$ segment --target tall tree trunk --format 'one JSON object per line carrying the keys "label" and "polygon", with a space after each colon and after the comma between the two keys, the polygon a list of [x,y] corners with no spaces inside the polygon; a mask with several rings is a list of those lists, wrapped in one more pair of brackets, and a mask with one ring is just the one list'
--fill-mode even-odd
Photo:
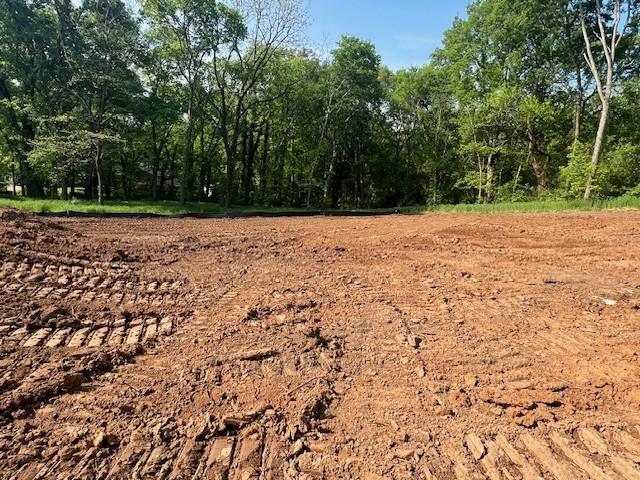
{"label": "tall tree trunk", "polygon": [[225,208],[231,208],[235,202],[235,192],[234,190],[235,176],[240,130],[239,104],[236,113],[235,111],[236,118],[234,118],[233,130],[229,133],[228,111],[222,114],[220,120],[220,125],[226,158],[225,200]]}
{"label": "tall tree trunk", "polygon": [[241,169],[239,181],[239,191],[238,193],[243,202],[245,196],[245,192],[248,188],[246,181],[248,153],[249,131],[248,123],[245,119],[242,123],[242,138],[240,144],[240,153]]}
{"label": "tall tree trunk", "polygon": [[101,140],[97,140],[95,146],[94,161],[94,165],[97,178],[97,189],[98,205],[104,205],[104,195],[103,184],[104,182],[102,168],[102,144]]}
{"label": "tall tree trunk", "polygon": [[231,208],[234,203],[234,180],[235,174],[236,154],[232,151],[228,151],[226,155],[227,158],[226,163],[226,173],[225,190],[226,194],[225,203],[225,208]]}
{"label": "tall tree trunk", "polygon": [[153,160],[152,167],[151,190],[152,201],[158,200],[158,173],[160,166],[160,151],[162,147],[158,145],[158,139],[156,127],[155,122],[151,121],[152,146]]}
{"label": "tall tree trunk", "polygon": [[261,127],[255,136],[252,128],[249,132],[248,147],[247,156],[245,161],[244,182],[245,185],[244,190],[244,204],[249,205],[253,203],[254,197],[253,191],[254,189],[254,168],[256,155],[259,148],[261,133]]}
{"label": "tall tree trunk", "polygon": [[269,154],[269,136],[270,126],[269,122],[266,122],[265,129],[263,146],[259,169],[259,175],[260,179],[259,184],[259,204],[264,205],[267,183],[267,166]]}
{"label": "tall tree trunk", "polygon": [[493,200],[493,188],[495,172],[494,161],[494,154],[490,154],[487,160],[486,167],[486,186],[485,190],[484,199],[485,203],[491,203]]}
{"label": "tall tree trunk", "polygon": [[208,161],[206,167],[205,186],[206,192],[206,196],[205,201],[209,200],[209,201],[213,199],[213,192],[211,187],[212,183],[212,165],[210,161]]}
{"label": "tall tree trunk", "polygon": [[75,189],[76,187],[76,173],[75,166],[76,165],[72,164],[71,171],[71,185],[70,194],[72,199],[74,199],[76,195]]}
{"label": "tall tree trunk", "polygon": [[61,196],[62,200],[67,201],[68,199],[68,174],[67,172],[63,172],[61,180]]}
{"label": "tall tree trunk", "polygon": [[478,167],[479,175],[478,194],[477,201],[478,203],[482,202],[484,197],[483,198],[484,189],[483,185],[484,169],[484,163],[479,154],[478,156]]}
{"label": "tall tree trunk", "polygon": [[17,191],[16,186],[17,180],[16,176],[15,167],[16,166],[12,165],[12,190],[13,196],[16,196],[17,195]]}
{"label": "tall tree trunk", "polygon": [[584,109],[584,89],[582,80],[582,76],[580,67],[578,64],[577,69],[577,83],[578,97],[576,103],[575,115],[574,122],[574,142],[578,142],[580,139],[582,120]]}
{"label": "tall tree trunk", "polygon": [[584,199],[589,200],[592,195],[593,184],[598,170],[600,157],[603,149],[605,135],[608,122],[610,101],[607,98],[607,101],[603,102],[600,118],[592,155],[590,173],[585,188]]}
{"label": "tall tree trunk", "polygon": [[538,149],[531,119],[529,118],[527,122],[528,150],[529,161],[534,171],[539,191],[546,190],[548,184],[547,175],[547,166],[545,162],[540,160],[537,155]]}
{"label": "tall tree trunk", "polygon": [[337,140],[333,139],[332,146],[332,152],[331,159],[328,172],[325,179],[324,191],[323,195],[325,199],[329,197],[330,189],[333,179],[335,175],[335,168],[337,156],[337,148],[336,141]]}

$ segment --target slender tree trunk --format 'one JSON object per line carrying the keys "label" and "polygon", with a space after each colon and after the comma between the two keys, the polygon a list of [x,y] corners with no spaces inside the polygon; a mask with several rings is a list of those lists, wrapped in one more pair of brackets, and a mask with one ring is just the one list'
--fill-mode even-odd
{"label": "slender tree trunk", "polygon": [[512,194],[515,194],[516,193],[519,180],[522,169],[522,162],[520,162],[515,176],[513,190],[512,189]]}
{"label": "slender tree trunk", "polygon": [[249,205],[253,203],[253,189],[254,171],[255,157],[259,146],[261,134],[259,130],[255,139],[253,129],[251,129],[249,133],[247,156],[245,160],[244,183],[244,204]]}
{"label": "slender tree trunk", "polygon": [[70,194],[72,199],[75,198],[76,192],[75,193],[76,183],[76,173],[75,166],[76,165],[72,164],[71,171],[71,187]]}
{"label": "slender tree trunk", "polygon": [[592,156],[590,173],[587,181],[584,195],[584,199],[587,200],[591,199],[593,184],[599,165],[599,161],[603,148],[606,129],[608,122],[610,101],[607,98],[607,101],[603,102],[601,113]]}
{"label": "slender tree trunk", "polygon": [[223,112],[220,119],[220,125],[226,157],[225,201],[225,208],[231,208],[235,201],[234,185],[240,130],[239,105],[236,114],[234,121],[233,130],[229,134],[228,112]]}
{"label": "slender tree trunk", "polygon": [[477,199],[478,203],[482,202],[484,197],[483,196],[484,191],[483,186],[484,171],[484,167],[482,158],[478,155],[478,160],[479,178],[478,195]]}
{"label": "slender tree trunk", "polygon": [[211,191],[212,177],[212,166],[211,162],[207,162],[206,169],[205,186],[206,192],[206,196],[205,200],[209,200],[213,198],[213,192]]}
{"label": "slender tree trunk", "polygon": [[260,163],[259,172],[260,179],[259,188],[260,195],[259,200],[260,205],[264,205],[265,196],[266,192],[267,180],[266,176],[268,159],[269,155],[269,130],[270,124],[267,122],[265,126],[264,140],[261,159]]}
{"label": "slender tree trunk", "polygon": [[247,191],[248,187],[246,182],[247,178],[248,145],[249,140],[248,123],[245,119],[242,123],[242,139],[240,143],[240,148],[241,150],[240,155],[241,165],[241,169],[239,181],[239,191],[238,193],[241,200],[244,205],[245,192]]}
{"label": "slender tree trunk", "polygon": [[151,188],[151,192],[152,200],[154,201],[158,200],[158,172],[160,165],[160,151],[162,147],[159,147],[158,144],[157,132],[155,122],[151,121],[151,126],[153,158],[152,171]]}
{"label": "slender tree trunk", "polygon": [[584,89],[582,83],[582,77],[580,72],[580,68],[578,65],[577,70],[577,78],[578,98],[576,102],[576,106],[574,124],[574,142],[578,142],[580,139],[582,120],[584,109]]}
{"label": "slender tree trunk", "polygon": [[235,170],[236,156],[235,152],[229,151],[227,152],[226,173],[225,190],[226,194],[225,203],[225,208],[231,208],[234,203],[234,197],[233,193],[234,185]]}
{"label": "slender tree trunk", "polygon": [[495,173],[494,172],[494,155],[490,154],[487,160],[486,167],[486,185],[484,199],[485,203],[491,203],[493,200],[493,186]]}
{"label": "slender tree trunk", "polygon": [[199,133],[200,141],[199,183],[198,181],[198,185],[199,186],[198,193],[198,198],[200,202],[204,202],[206,199],[206,192],[205,188],[206,176],[206,172],[207,164],[210,164],[210,160],[207,155],[205,149],[205,131],[204,133],[205,126],[204,117],[200,123]]}
{"label": "slender tree trunk", "polygon": [[64,172],[61,179],[61,196],[62,200],[67,201],[68,199],[68,176],[67,172]]}
{"label": "slender tree trunk", "polygon": [[333,179],[335,175],[335,167],[337,155],[336,143],[335,138],[332,143],[332,153],[328,173],[326,177],[324,189],[324,199],[328,198],[330,189]]}
{"label": "slender tree trunk", "polygon": [[537,154],[538,149],[531,119],[527,119],[528,152],[529,161],[534,171],[539,191],[546,190],[548,184],[547,177],[547,166],[544,161],[539,160]]}
{"label": "slender tree trunk", "polygon": [[104,195],[103,184],[104,182],[102,168],[102,141],[98,140],[95,146],[95,152],[94,157],[95,161],[94,165],[97,178],[97,189],[98,205],[104,205]]}
{"label": "slender tree trunk", "polygon": [[290,206],[293,207],[295,202],[295,175],[293,172],[290,176]]}

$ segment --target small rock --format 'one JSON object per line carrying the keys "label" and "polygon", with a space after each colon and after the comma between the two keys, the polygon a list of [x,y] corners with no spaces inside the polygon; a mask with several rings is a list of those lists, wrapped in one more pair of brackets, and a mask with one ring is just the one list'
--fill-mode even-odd
{"label": "small rock", "polygon": [[49,459],[53,457],[58,453],[59,449],[58,447],[51,447],[44,449],[42,453],[42,457],[45,459]]}
{"label": "small rock", "polygon": [[101,431],[95,435],[95,436],[92,443],[94,447],[99,448],[106,447],[107,445],[107,437],[105,433]]}
{"label": "small rock", "polygon": [[406,449],[401,449],[396,451],[395,454],[396,457],[402,459],[407,460],[411,459],[414,455],[415,453],[415,449],[408,448]]}
{"label": "small rock", "polygon": [[479,382],[479,379],[475,375],[469,374],[465,376],[465,386],[469,388],[472,388],[477,386]]}
{"label": "small rock", "polygon": [[88,381],[88,379],[85,375],[81,373],[76,373],[70,372],[65,374],[60,383],[60,388],[64,391],[69,391],[74,390],[80,387],[84,383]]}
{"label": "small rock", "polygon": [[292,446],[290,450],[289,455],[290,457],[294,457],[298,456],[306,449],[306,445],[302,439],[298,439]]}
{"label": "small rock", "polygon": [[26,446],[26,445],[21,447],[18,453],[19,456],[38,458],[40,458],[42,453],[42,449],[36,448],[30,447],[32,446]]}
{"label": "small rock", "polygon": [[603,297],[599,296],[594,296],[593,299],[602,301],[605,305],[609,306],[613,306],[617,305],[617,301]]}
{"label": "small rock", "polygon": [[250,423],[253,419],[255,415],[250,415],[246,413],[233,413],[222,417],[222,423],[228,428],[235,429],[241,428]]}
{"label": "small rock", "polygon": [[123,404],[123,405],[118,406],[119,410],[123,413],[128,414],[132,413],[135,411],[135,407],[132,405],[127,404]]}
{"label": "small rock", "polygon": [[197,441],[204,440],[204,439],[210,431],[211,417],[209,414],[206,414],[189,422],[186,430],[186,434],[188,438],[193,439]]}
{"label": "small rock", "polygon": [[473,434],[469,434],[466,438],[466,445],[472,455],[476,461],[481,460],[486,454],[486,449],[481,440],[478,436]]}

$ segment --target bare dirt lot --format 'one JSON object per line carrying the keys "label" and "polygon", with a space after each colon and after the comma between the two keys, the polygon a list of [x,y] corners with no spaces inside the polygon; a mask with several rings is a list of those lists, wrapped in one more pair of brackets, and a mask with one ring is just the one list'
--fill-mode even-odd
{"label": "bare dirt lot", "polygon": [[640,479],[640,212],[478,216],[437,214],[362,218],[297,218],[225,220],[48,220],[9,210],[0,210],[0,478],[7,479],[388,479]]}

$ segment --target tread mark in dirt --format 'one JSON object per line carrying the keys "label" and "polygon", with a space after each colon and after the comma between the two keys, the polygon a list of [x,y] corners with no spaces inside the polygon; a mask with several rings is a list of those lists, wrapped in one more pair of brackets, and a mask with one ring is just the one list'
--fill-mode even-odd
{"label": "tread mark in dirt", "polygon": [[[504,435],[499,435],[493,440],[484,441],[473,435],[468,435],[465,443],[470,454],[490,480],[501,480],[505,478],[522,478],[526,480],[541,480],[550,474],[552,479],[561,480],[588,479],[599,480],[612,480],[620,477],[613,470],[628,480],[640,480],[640,471],[637,440],[623,429],[617,428],[610,435],[618,444],[609,443],[592,427],[580,429],[576,432],[585,449],[575,442],[571,436],[552,429],[545,439],[526,433],[518,435],[519,442],[510,442]],[[455,474],[461,478],[469,475],[469,469],[461,464],[457,464]]]}
{"label": "tread mark in dirt", "polygon": [[[131,282],[111,276],[122,273],[132,274],[132,270],[108,265],[104,268],[90,268],[78,266],[30,264],[26,263],[4,262],[0,267],[3,276],[15,281],[2,283],[0,287],[0,298],[3,294],[14,295],[24,295],[25,303],[31,298],[42,300],[57,299],[69,302],[99,303],[112,307],[130,308],[142,303],[155,307],[177,304],[177,295],[173,292],[183,287],[183,281],[148,281]],[[159,322],[155,318],[134,320],[130,325],[118,325],[113,329],[106,329],[101,325],[92,326],[84,324],[85,328],[77,329],[65,327],[51,328],[45,325],[41,328],[33,331],[23,328],[21,319],[15,316],[10,319],[0,319],[0,344],[17,344],[26,348],[39,347],[55,348],[67,346],[76,348],[82,346],[98,347],[106,343],[113,345],[138,343],[152,341],[158,335],[170,335],[175,325],[173,320],[165,318]],[[58,288],[58,285],[72,285],[71,288]],[[55,261],[65,261],[65,259],[54,257]],[[55,275],[45,276],[43,272]]]}

